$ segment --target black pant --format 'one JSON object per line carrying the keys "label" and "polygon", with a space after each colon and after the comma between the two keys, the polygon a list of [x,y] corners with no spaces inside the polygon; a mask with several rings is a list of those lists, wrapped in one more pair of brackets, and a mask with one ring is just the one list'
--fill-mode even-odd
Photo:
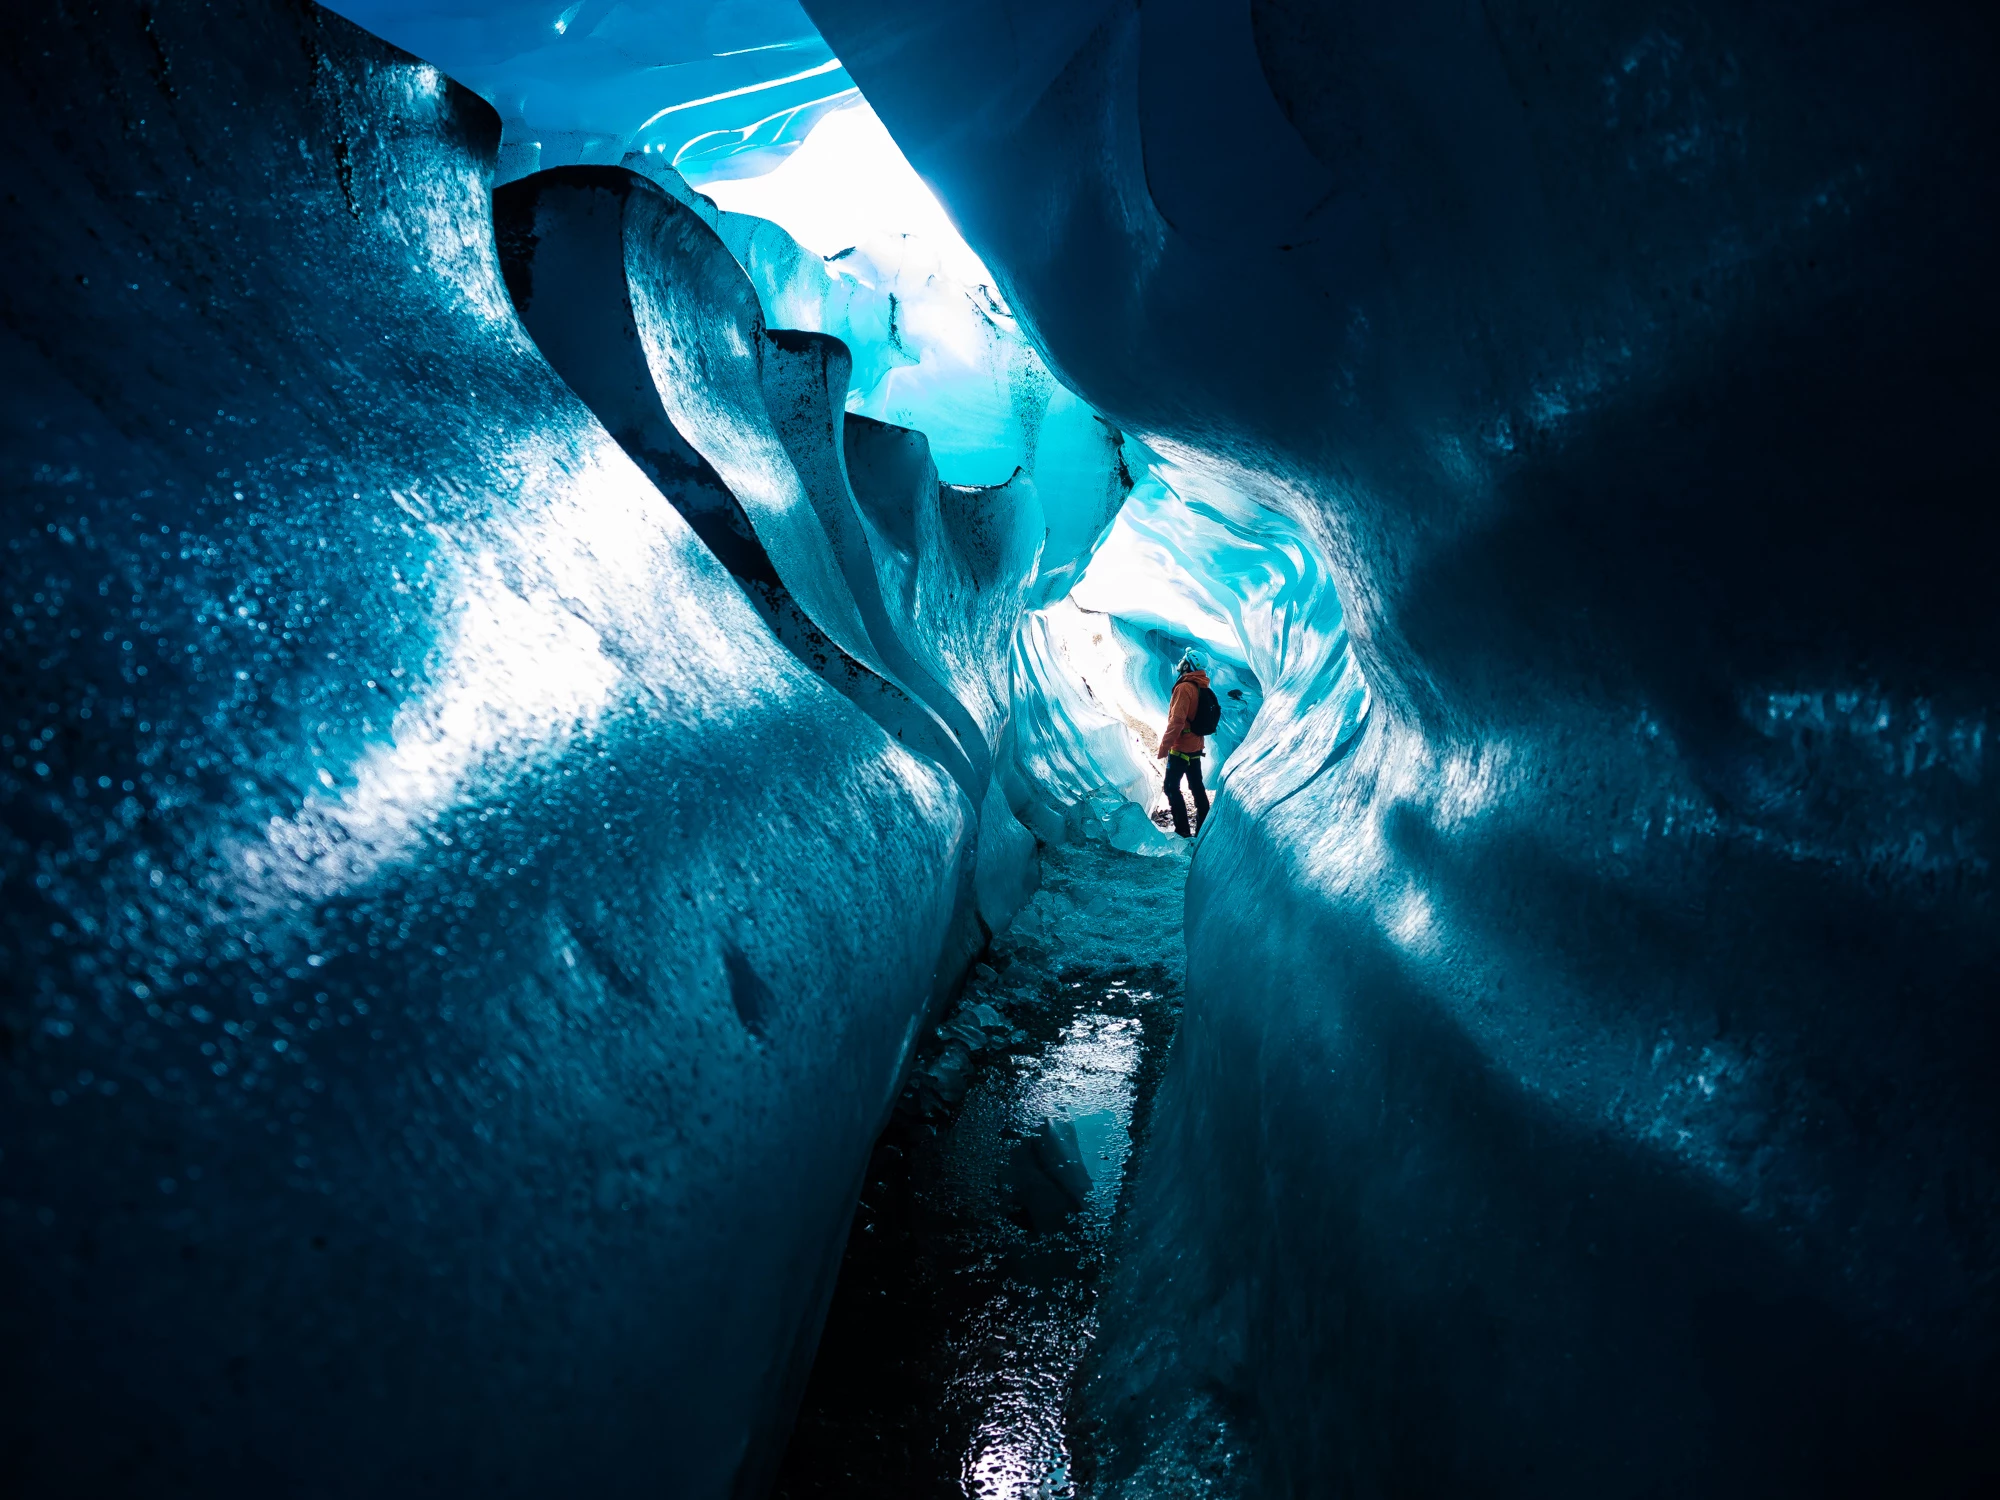
{"label": "black pant", "polygon": [[1197,827],[1207,818],[1210,805],[1203,783],[1200,757],[1169,754],[1165,777],[1165,791],[1176,831],[1182,838],[1190,835],[1187,811],[1180,789],[1183,775],[1193,796]]}

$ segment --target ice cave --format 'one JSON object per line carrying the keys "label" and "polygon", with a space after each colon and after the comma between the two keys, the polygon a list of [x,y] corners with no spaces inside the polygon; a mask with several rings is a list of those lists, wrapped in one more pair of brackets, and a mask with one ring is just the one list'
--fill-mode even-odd
{"label": "ice cave", "polygon": [[[0,808],[0,1491],[24,1497],[667,1497],[671,1500],[1703,1500],[2000,1494],[2000,775],[1986,755],[2000,696],[2000,258],[2000,9],[1980,3],[1593,0],[17,0],[5,10]],[[1166,790],[1205,768],[1206,811],[1180,832]]]}

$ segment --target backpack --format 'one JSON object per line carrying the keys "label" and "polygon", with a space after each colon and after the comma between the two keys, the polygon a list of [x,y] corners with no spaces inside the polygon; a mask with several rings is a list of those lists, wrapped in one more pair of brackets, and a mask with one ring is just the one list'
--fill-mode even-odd
{"label": "backpack", "polygon": [[1187,726],[1190,732],[1205,737],[1214,733],[1220,724],[1221,710],[1218,698],[1208,686],[1198,686],[1198,701]]}

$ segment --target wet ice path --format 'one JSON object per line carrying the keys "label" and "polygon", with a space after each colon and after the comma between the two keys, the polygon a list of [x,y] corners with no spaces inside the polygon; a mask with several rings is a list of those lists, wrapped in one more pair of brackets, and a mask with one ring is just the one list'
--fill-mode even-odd
{"label": "wet ice path", "polygon": [[1113,1238],[1129,1157],[1140,1144],[1181,1005],[1183,857],[1144,858],[1089,844],[1043,850],[1042,888],[968,984],[962,1003],[929,1042],[870,1167],[831,1312],[777,1493],[788,1500],[1064,1497],[1074,1494],[1064,1413],[1076,1371],[1094,1335],[1096,1299]]}

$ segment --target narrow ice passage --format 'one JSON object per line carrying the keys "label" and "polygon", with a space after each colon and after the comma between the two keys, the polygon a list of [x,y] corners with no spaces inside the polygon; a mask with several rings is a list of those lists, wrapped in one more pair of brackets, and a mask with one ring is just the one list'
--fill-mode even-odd
{"label": "narrow ice passage", "polygon": [[[1489,0],[340,0],[49,0],[0,12],[0,1457],[9,1494],[760,1498],[775,1493],[1242,1500],[1975,1497],[2000,1489],[2000,900],[1997,404],[2000,11],[1989,3]],[[1161,830],[1159,740],[1175,658],[1210,658],[1215,811],[1192,852]]]}
{"label": "narrow ice passage", "polygon": [[1093,1356],[1097,1302],[1114,1256],[1128,1170],[1141,1151],[1181,1005],[1183,857],[1138,857],[1096,840],[1044,850],[1039,890],[970,978],[960,1004],[924,1048],[889,1128],[875,1147],[834,1301],[776,1493],[791,1500],[962,1494],[982,1500],[1068,1500],[1092,1456],[1073,1447],[1069,1409]]}

